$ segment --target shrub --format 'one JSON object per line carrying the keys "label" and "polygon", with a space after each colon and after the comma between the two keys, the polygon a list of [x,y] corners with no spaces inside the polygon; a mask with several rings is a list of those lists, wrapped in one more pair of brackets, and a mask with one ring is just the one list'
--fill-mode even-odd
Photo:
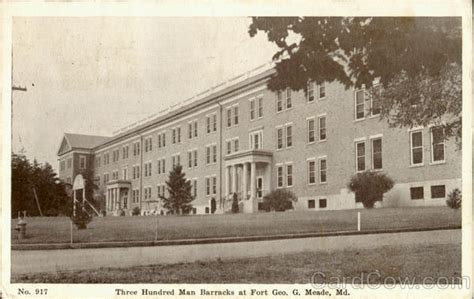
{"label": "shrub", "polygon": [[134,207],[136,208],[133,208],[132,212],[132,216],[139,216],[140,214],[140,208],[138,207]]}
{"label": "shrub", "polygon": [[264,209],[267,211],[285,211],[293,208],[293,202],[297,202],[297,198],[295,194],[289,190],[283,189],[277,189],[264,196]]}
{"label": "shrub", "polygon": [[92,221],[92,216],[88,214],[83,205],[78,202],[75,203],[76,207],[76,211],[75,215],[71,215],[70,219],[71,219],[74,224],[76,225],[77,229],[86,229],[88,224]]}
{"label": "shrub", "polygon": [[236,193],[233,193],[232,206],[232,213],[239,213],[239,207],[237,195]]}
{"label": "shrub", "polygon": [[356,195],[360,200],[365,208],[373,208],[376,201],[383,201],[383,194],[393,188],[394,183],[392,179],[384,173],[371,171],[371,170],[360,173],[358,173],[352,176],[350,181],[348,187],[351,191],[356,193]]}
{"label": "shrub", "polygon": [[451,208],[454,209],[458,209],[461,207],[462,201],[462,195],[461,191],[457,188],[455,188],[448,194],[448,198],[446,201],[447,205]]}

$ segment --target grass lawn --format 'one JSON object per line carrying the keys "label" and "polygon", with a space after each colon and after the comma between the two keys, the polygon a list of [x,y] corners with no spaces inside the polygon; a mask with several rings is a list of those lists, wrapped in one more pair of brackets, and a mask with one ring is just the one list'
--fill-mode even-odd
{"label": "grass lawn", "polygon": [[[265,257],[176,264],[126,268],[103,268],[95,270],[89,270],[68,272],[45,273],[30,275],[20,275],[12,277],[12,283],[311,283],[311,278],[316,271],[324,273],[324,278],[320,275],[315,276],[318,283],[335,281],[336,277],[340,279],[353,279],[357,283],[382,283],[388,277],[393,277],[398,282],[421,283],[425,277],[432,277],[435,282],[437,278],[444,277],[449,278],[449,283],[459,283],[461,275],[461,244],[446,244],[444,245],[434,245],[386,246],[373,249],[355,250],[344,250],[333,252],[311,252]],[[392,279],[385,281],[389,283],[394,283]],[[442,283],[447,284],[444,279]]]}
{"label": "grass lawn", "polygon": [[[86,230],[77,230],[74,226],[73,237],[75,242],[120,241],[146,241],[154,240],[158,220],[158,239],[179,239],[233,236],[267,235],[293,233],[345,231],[357,230],[357,211],[361,212],[361,230],[380,229],[411,228],[427,228],[436,226],[455,225],[461,225],[461,211],[451,209],[447,207],[406,207],[404,208],[388,208],[313,212],[309,211],[245,214],[207,215],[181,216],[137,216],[115,217],[95,217]],[[17,233],[14,229],[17,220],[12,220],[12,243],[68,243],[70,238],[70,220],[66,217],[35,217],[26,219],[27,223],[27,238],[21,241],[17,239]]]}

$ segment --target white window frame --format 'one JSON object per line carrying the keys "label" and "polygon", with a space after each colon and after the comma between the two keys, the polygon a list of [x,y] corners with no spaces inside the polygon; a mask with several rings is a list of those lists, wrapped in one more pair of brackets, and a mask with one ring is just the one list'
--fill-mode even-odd
{"label": "white window frame", "polygon": [[[293,139],[293,123],[289,123],[285,124],[285,146],[287,149],[292,148],[294,144]],[[289,145],[288,138],[290,138],[291,144],[292,145]],[[290,129],[291,134],[288,134],[288,129]]]}
{"label": "white window frame", "polygon": [[[275,165],[276,169],[277,187],[278,188],[284,188],[285,182],[284,183],[285,178],[285,174],[284,165],[282,164],[277,164]],[[280,183],[280,169],[281,171],[281,186]]]}
{"label": "white window frame", "polygon": [[[307,103],[314,103],[315,101],[315,82],[313,81],[309,81],[307,82],[306,91],[306,97]],[[309,94],[313,93],[312,94],[312,96]],[[310,98],[312,97],[312,99]]]}
{"label": "white window frame", "polygon": [[232,112],[233,126],[238,126],[240,123],[240,113],[239,104],[234,104],[232,107]]}
{"label": "white window frame", "polygon": [[[320,100],[320,101],[325,99],[326,97],[326,86],[324,81],[322,84],[318,84],[317,86],[317,90],[318,100]],[[324,89],[324,95],[325,96],[321,97],[321,87],[325,88]]]}
{"label": "white window frame", "polygon": [[[424,149],[423,130],[421,129],[417,129],[419,130],[413,130],[409,132],[410,136],[409,139],[410,137],[410,166],[414,167],[415,166],[423,166],[424,164]],[[421,134],[421,146],[415,148],[421,148],[421,162],[419,163],[414,163],[414,159],[413,150],[415,149],[413,146],[413,134],[416,134],[419,133]]]}
{"label": "white window frame", "polygon": [[[367,169],[367,164],[366,143],[366,139],[364,138],[362,139],[354,140],[355,150],[355,170],[357,173],[366,171]],[[364,144],[364,154],[363,156],[359,156],[358,147],[359,144]],[[364,159],[364,169],[360,170],[359,169],[359,157],[363,157]]]}
{"label": "white window frame", "polygon": [[[315,136],[316,130],[316,122],[315,117],[308,117],[306,120],[306,129],[307,127],[306,136],[307,142],[308,144],[312,144],[315,143],[316,139],[316,134]],[[311,130],[310,123],[311,122],[313,123],[312,128]],[[312,131],[312,139],[314,140],[311,140],[310,135]]]}
{"label": "white window frame", "polygon": [[[285,162],[285,171],[286,187],[290,188],[294,186],[294,171],[293,162],[289,161],[291,162]],[[289,178],[290,176],[288,170],[289,165],[291,168],[291,184],[288,183]]]}
{"label": "white window frame", "polygon": [[[285,137],[284,126],[281,125],[276,127],[276,150],[279,151],[284,149],[285,141]],[[281,147],[279,147],[280,144],[279,131],[281,131]]]}
{"label": "white window frame", "polygon": [[435,126],[431,126],[429,132],[430,130],[430,141],[431,159],[431,164],[441,164],[446,162],[446,144],[445,139],[442,140],[443,148],[443,158],[444,159],[435,161],[434,158],[434,143],[433,130],[435,129],[439,129],[443,130],[443,135],[444,133],[444,128],[438,128]]}
{"label": "white window frame", "polygon": [[373,103],[374,98],[373,95],[375,88],[380,88],[381,91],[382,85],[380,84],[374,84],[371,91],[370,98],[370,113],[371,117],[375,117],[380,115],[380,112],[376,114],[373,113],[374,106]]}
{"label": "white window frame", "polygon": [[256,98],[253,98],[249,99],[249,111],[250,121],[254,121],[257,117],[256,116]]}
{"label": "white window frame", "polygon": [[[283,92],[285,91],[277,91],[276,94],[275,105],[276,113],[280,113],[284,111],[283,98]],[[279,110],[279,105],[282,108],[280,109]]]}
{"label": "white window frame", "polygon": [[[249,133],[249,148],[250,150],[254,150],[263,149],[263,130],[255,130],[250,132]],[[257,135],[258,135],[258,139],[260,143],[258,148],[255,148],[254,139],[255,141],[254,136]]]}
{"label": "white window frame", "polygon": [[[327,178],[328,172],[328,167],[327,156],[320,156],[322,157],[318,157],[318,178],[319,184],[327,184],[328,180],[328,176]],[[325,181],[322,181],[322,174],[323,170],[321,166],[322,161],[325,161],[325,170],[324,168],[325,176]]]}
{"label": "white window frame", "polygon": [[[325,114],[320,114],[322,115],[318,115],[318,141],[321,142],[327,141],[327,115]],[[323,140],[321,137],[321,120],[324,119],[324,129],[325,137]]]}
{"label": "white window frame", "polygon": [[[316,159],[314,158],[308,158],[307,161],[307,184],[310,185],[315,185],[317,180],[317,170]],[[314,179],[314,182],[311,182],[311,169],[310,165],[313,164],[314,166],[314,171],[313,169],[314,175],[313,174]]]}
{"label": "white window frame", "polygon": [[[370,137],[371,149],[371,158],[372,162],[371,165],[373,170],[378,171],[382,171],[383,169],[383,137],[380,133],[380,135],[372,136]],[[381,151],[380,153],[381,157],[381,161],[382,167],[380,168],[375,168],[375,152],[374,141],[377,141],[375,140],[380,140],[381,144]]]}
{"label": "white window frame", "polygon": [[263,96],[257,96],[256,99],[256,103],[257,119],[259,119],[263,118],[263,113],[264,115],[263,108]]}
{"label": "white window frame", "polygon": [[[354,113],[354,117],[355,121],[360,121],[365,119],[366,115],[365,111],[366,107],[365,106],[366,96],[366,92],[364,88],[360,89],[356,89],[354,93],[354,109],[355,107]],[[357,107],[360,105],[364,106],[363,107],[363,116],[359,118],[357,116]],[[362,104],[358,104],[357,101],[357,95],[360,91],[361,92],[363,93],[363,97]]]}
{"label": "white window frame", "polygon": [[[293,107],[292,94],[292,90],[289,88],[287,88],[285,92],[285,109],[288,110],[292,109]],[[291,105],[288,105],[289,104]]]}

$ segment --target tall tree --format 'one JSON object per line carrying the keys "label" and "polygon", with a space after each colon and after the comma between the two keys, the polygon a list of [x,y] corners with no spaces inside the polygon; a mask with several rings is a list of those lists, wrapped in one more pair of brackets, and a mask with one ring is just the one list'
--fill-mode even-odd
{"label": "tall tree", "polygon": [[191,202],[195,199],[191,194],[192,185],[190,181],[185,179],[185,174],[182,170],[182,165],[177,165],[170,171],[168,181],[166,181],[167,189],[169,197],[159,196],[163,201],[163,206],[167,209],[177,214],[181,213],[185,214],[189,213],[189,212],[192,207]]}
{"label": "tall tree", "polygon": [[[31,163],[24,155],[19,155],[12,153],[12,216],[16,217],[19,211],[27,211],[27,215],[34,216],[40,215],[39,208],[45,216],[55,216],[61,214],[66,215],[70,213],[71,207],[71,200],[67,195],[65,191],[65,186],[59,179],[50,164],[46,163],[42,164],[35,160]],[[35,192],[38,202],[36,203]]]}
{"label": "tall tree", "polygon": [[269,90],[281,90],[288,87],[294,90],[304,89],[308,81],[314,81],[318,83],[338,81],[348,88],[353,87],[357,88],[364,87],[368,90],[378,79],[384,88],[377,96],[382,107],[381,118],[386,120],[390,126],[407,127],[432,124],[444,126],[446,135],[461,138],[461,110],[462,94],[461,79],[462,41],[461,18],[448,17],[285,17],[253,17],[248,33],[253,37],[261,30],[267,35],[269,41],[274,43],[280,48],[272,58],[276,63],[276,75],[268,82]]}

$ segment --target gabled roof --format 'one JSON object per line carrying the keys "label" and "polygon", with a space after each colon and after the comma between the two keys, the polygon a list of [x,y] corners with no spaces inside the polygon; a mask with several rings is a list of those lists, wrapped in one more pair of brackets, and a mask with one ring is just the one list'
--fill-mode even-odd
{"label": "gabled roof", "polygon": [[73,149],[92,149],[97,146],[107,141],[110,137],[103,136],[89,135],[77,134],[65,133],[58,151],[58,155],[63,154]]}

